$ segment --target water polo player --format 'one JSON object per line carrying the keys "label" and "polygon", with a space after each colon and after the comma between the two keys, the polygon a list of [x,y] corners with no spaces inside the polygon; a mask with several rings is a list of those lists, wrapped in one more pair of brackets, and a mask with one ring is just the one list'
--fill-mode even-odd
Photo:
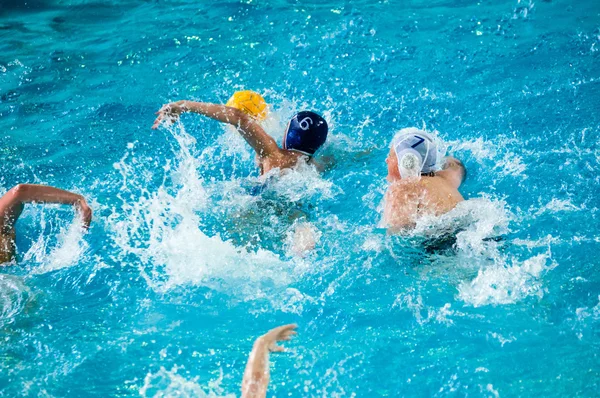
{"label": "water polo player", "polygon": [[387,179],[390,184],[384,198],[384,209],[383,222],[390,232],[395,232],[414,227],[418,218],[425,214],[440,215],[452,210],[460,202],[464,200],[458,189],[466,177],[466,169],[460,161],[452,157],[441,159],[435,139],[429,134],[424,131],[414,128],[407,128],[399,131],[393,139],[386,162],[388,167]]}
{"label": "water polo player", "polygon": [[274,139],[266,133],[257,120],[248,110],[230,106],[183,100],[164,105],[157,113],[157,117],[152,128],[156,129],[164,120],[174,122],[183,112],[192,112],[207,116],[218,121],[233,125],[255,151],[257,155],[257,162],[262,176],[273,169],[279,168],[281,170],[295,167],[300,162],[310,163],[316,151],[325,143],[328,132],[327,122],[319,115],[310,111],[303,111],[296,114],[289,122],[280,148]]}

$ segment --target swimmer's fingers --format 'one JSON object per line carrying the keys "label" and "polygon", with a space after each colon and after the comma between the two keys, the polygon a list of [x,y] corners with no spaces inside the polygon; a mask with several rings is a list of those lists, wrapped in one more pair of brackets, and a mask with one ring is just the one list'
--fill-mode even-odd
{"label": "swimmer's fingers", "polygon": [[153,124],[152,129],[157,129],[164,120],[167,113],[168,108],[168,105],[166,105],[162,107],[161,108],[158,112],[154,113],[158,115]]}
{"label": "swimmer's fingers", "polygon": [[175,114],[169,114],[161,113],[156,119],[153,124],[152,129],[156,129],[159,127],[162,122],[167,121],[172,124],[176,122],[179,118],[179,115]]}
{"label": "swimmer's fingers", "polygon": [[179,103],[170,103],[162,106],[156,114],[158,115],[153,124],[152,129],[157,129],[161,123],[167,120],[171,123],[175,123],[178,119],[180,114],[185,110]]}
{"label": "swimmer's fingers", "polygon": [[292,337],[296,335],[298,333],[294,331],[286,331],[279,336],[278,341],[288,341],[292,339]]}
{"label": "swimmer's fingers", "polygon": [[272,342],[277,341],[283,341],[290,340],[292,336],[296,334],[295,330],[298,326],[295,324],[290,324],[275,328],[269,331],[264,337]]}
{"label": "swimmer's fingers", "polygon": [[155,120],[152,126],[152,129],[157,129],[162,121],[164,117],[162,113],[157,112],[158,116]]}

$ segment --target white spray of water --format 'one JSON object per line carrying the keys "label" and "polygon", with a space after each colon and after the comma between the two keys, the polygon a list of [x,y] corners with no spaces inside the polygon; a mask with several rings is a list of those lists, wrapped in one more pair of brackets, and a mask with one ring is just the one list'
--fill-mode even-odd
{"label": "white spray of water", "polygon": [[423,302],[422,296],[416,292],[414,288],[410,288],[405,292],[398,295],[393,303],[392,308],[405,309],[412,312],[417,322],[422,325],[432,322],[443,324],[450,326],[455,322],[449,316],[460,316],[462,314],[451,309],[451,303],[445,303],[443,307],[437,309],[432,307],[426,307]]}
{"label": "white spray of water", "polygon": [[30,299],[31,293],[29,289],[19,277],[4,274],[0,274],[0,328],[13,322],[16,316],[22,312],[29,299]]}
{"label": "white spray of water", "polygon": [[472,154],[477,162],[483,165],[486,161],[490,161],[494,170],[498,171],[500,176],[518,176],[525,179],[527,176],[523,174],[526,169],[526,167],[519,155],[508,150],[507,145],[512,140],[505,138],[500,139],[495,142],[484,141],[481,137],[476,139],[465,141],[453,141],[449,143],[455,151],[467,150]]}
{"label": "white spray of water", "polygon": [[426,216],[419,219],[412,233],[416,236],[424,236],[428,238],[437,238],[456,232],[456,248],[462,253],[474,256],[489,255],[491,250],[495,253],[495,245],[488,239],[497,237],[508,232],[508,223],[512,217],[506,209],[505,201],[493,200],[485,196],[481,198],[476,198],[461,202],[451,211],[441,216]]}
{"label": "white spray of water", "polygon": [[584,209],[584,207],[577,206],[572,203],[569,199],[562,200],[554,198],[551,201],[539,209],[536,213],[537,217],[538,216],[547,212],[548,213],[566,212],[575,211],[580,211]]}
{"label": "white spray of water", "polygon": [[[543,297],[542,276],[557,264],[549,262],[551,255],[550,251],[522,260],[501,251],[503,243],[501,236],[509,232],[509,221],[515,217],[506,208],[504,201],[494,200],[485,197],[461,202],[450,212],[439,217],[425,217],[418,221],[414,235],[435,238],[454,233],[457,240],[454,245],[457,254],[449,258],[442,257],[440,261],[453,263],[444,267],[444,272],[465,273],[458,287],[458,298],[467,304],[475,306],[512,304],[531,296]],[[419,312],[424,308],[417,308],[419,303],[404,297],[403,305],[415,312],[418,320],[423,318]],[[476,269],[477,276],[472,279],[468,275]],[[437,268],[444,264],[436,264]]]}
{"label": "white spray of water", "polygon": [[209,382],[205,388],[198,383],[199,377],[189,379],[178,374],[180,367],[174,366],[170,371],[161,366],[160,371],[153,373],[149,372],[144,379],[144,384],[140,389],[140,395],[143,397],[152,397],[156,398],[169,397],[180,397],[223,398],[235,398],[235,394],[229,394],[225,395],[220,386],[223,376],[222,371],[219,379]]}
{"label": "white spray of water", "polygon": [[459,287],[458,297],[466,303],[475,307],[493,304],[512,304],[530,296],[543,297],[544,291],[541,279],[544,272],[552,268],[547,263],[549,255],[541,254],[526,260],[521,264],[516,263],[511,265],[498,264],[479,270],[477,277],[471,281],[462,283]]}
{"label": "white spray of water", "polygon": [[[341,193],[341,189],[330,181],[322,178],[316,168],[310,165],[301,162],[296,168],[283,171],[277,178],[272,179],[272,183],[270,183],[270,189],[275,191],[284,199],[291,202],[297,202],[301,200],[309,200],[319,198],[330,199]],[[279,172],[277,169],[273,172]]]}
{"label": "white spray of water", "polygon": [[206,182],[198,173],[200,165],[194,149],[195,139],[185,132],[184,127],[180,124],[169,130],[180,146],[175,151],[175,159],[168,163],[162,185],[155,190],[150,190],[138,176],[145,174],[143,162],[139,163],[136,157],[129,153],[114,167],[121,172],[123,184],[122,193],[123,204],[120,210],[114,212],[110,218],[115,242],[123,259],[134,257],[142,275],[153,289],[164,292],[182,285],[190,285],[207,287],[216,291],[224,292],[242,300],[268,299],[286,308],[290,305],[286,297],[293,302],[297,300],[298,294],[281,294],[276,300],[272,290],[282,293],[307,268],[301,261],[285,262],[272,252],[262,249],[252,250],[242,247],[236,247],[232,242],[222,239],[219,235],[209,236],[200,230],[203,213],[215,211]]}
{"label": "white spray of water", "polygon": [[81,217],[76,217],[70,224],[65,227],[60,227],[57,232],[51,222],[46,221],[44,212],[41,212],[40,222],[42,230],[48,230],[49,232],[40,234],[36,240],[23,256],[23,261],[26,262],[32,261],[40,265],[32,268],[31,273],[36,274],[41,274],[65,268],[71,267],[81,262],[88,250],[89,245],[84,238],[86,232],[82,225]]}

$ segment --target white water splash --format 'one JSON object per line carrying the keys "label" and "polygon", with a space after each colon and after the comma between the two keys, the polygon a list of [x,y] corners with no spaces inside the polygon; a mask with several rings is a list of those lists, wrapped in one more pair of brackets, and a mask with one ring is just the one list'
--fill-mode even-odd
{"label": "white water splash", "polygon": [[494,170],[498,171],[500,176],[518,176],[522,178],[528,178],[523,174],[527,167],[523,162],[522,157],[515,153],[509,150],[508,145],[515,140],[504,137],[500,137],[493,142],[487,141],[481,138],[465,141],[452,141],[448,143],[454,151],[469,151],[478,163],[485,165],[486,161],[491,162]]}
{"label": "white water splash", "polygon": [[13,322],[16,316],[22,312],[25,306],[30,299],[31,295],[30,289],[26,286],[21,278],[12,275],[0,274],[0,329]]}
{"label": "white water splash", "polygon": [[223,398],[235,398],[235,394],[225,394],[220,386],[223,376],[222,372],[217,380],[209,382],[207,386],[201,386],[199,383],[199,377],[194,377],[189,379],[177,373],[182,368],[175,365],[170,371],[161,366],[159,371],[154,373],[149,372],[144,379],[144,384],[139,390],[141,397],[152,397],[156,398],[169,397],[180,397]]}
{"label": "white water splash", "polygon": [[162,293],[184,285],[202,286],[225,293],[242,300],[268,299],[274,304],[287,308],[297,299],[297,295],[291,295],[288,301],[271,293],[283,291],[306,270],[306,265],[299,261],[285,262],[272,252],[262,249],[251,250],[244,247],[237,247],[233,242],[223,239],[218,235],[210,236],[199,229],[204,215],[219,210],[219,206],[212,202],[207,184],[199,173],[200,164],[194,147],[195,141],[180,124],[170,131],[180,147],[174,150],[175,158],[165,167],[162,185],[153,191],[140,177],[146,173],[145,167],[149,167],[135,157],[132,148],[115,167],[122,175],[122,207],[109,217],[115,243],[119,248],[118,255],[129,262],[132,258],[150,287]]}
{"label": "white water splash", "polygon": [[436,238],[455,233],[456,237],[455,247],[464,254],[475,256],[494,253],[497,245],[489,239],[498,237],[508,232],[508,223],[513,217],[506,207],[506,202],[499,200],[493,200],[485,196],[481,198],[476,198],[461,202],[451,211],[441,216],[426,216],[419,219],[412,234],[416,236],[424,236],[428,238]]}
{"label": "white water splash", "polygon": [[585,207],[575,205],[568,199],[562,200],[554,198],[552,200],[538,210],[536,214],[538,216],[545,213],[555,213],[559,212],[580,211]]}
{"label": "white water splash", "polygon": [[45,220],[45,213],[42,212],[40,222],[42,230],[48,230],[49,232],[40,234],[36,240],[23,256],[23,262],[32,261],[40,265],[33,268],[30,272],[34,274],[41,274],[65,268],[71,267],[77,264],[81,263],[88,250],[89,245],[83,236],[88,232],[82,227],[82,219],[78,215],[70,224],[55,231],[51,223]]}
{"label": "white water splash", "polygon": [[281,173],[276,178],[272,178],[268,188],[275,191],[285,199],[291,202],[297,202],[301,200],[309,200],[319,198],[330,199],[343,192],[341,189],[330,181],[322,178],[320,174],[314,166],[304,163],[300,163],[296,168],[283,171],[276,170],[264,177],[268,178],[275,173]]}
{"label": "white water splash", "polygon": [[543,297],[544,291],[541,279],[545,271],[552,269],[553,265],[547,265],[549,254],[540,254],[524,261],[522,264],[515,263],[511,265],[497,264],[479,270],[477,277],[471,281],[460,283],[458,298],[475,307],[486,305],[512,304],[530,296]]}
{"label": "white water splash", "polygon": [[589,319],[596,320],[600,320],[600,296],[598,296],[598,304],[591,308],[587,307],[577,308],[575,312],[579,322],[583,322]]}

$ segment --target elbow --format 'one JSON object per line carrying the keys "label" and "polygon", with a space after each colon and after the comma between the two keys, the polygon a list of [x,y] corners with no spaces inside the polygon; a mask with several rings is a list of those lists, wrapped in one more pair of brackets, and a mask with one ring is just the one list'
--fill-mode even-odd
{"label": "elbow", "polygon": [[29,185],[27,184],[19,184],[10,189],[9,193],[13,196],[17,198],[20,198],[26,196],[26,195],[29,190]]}

